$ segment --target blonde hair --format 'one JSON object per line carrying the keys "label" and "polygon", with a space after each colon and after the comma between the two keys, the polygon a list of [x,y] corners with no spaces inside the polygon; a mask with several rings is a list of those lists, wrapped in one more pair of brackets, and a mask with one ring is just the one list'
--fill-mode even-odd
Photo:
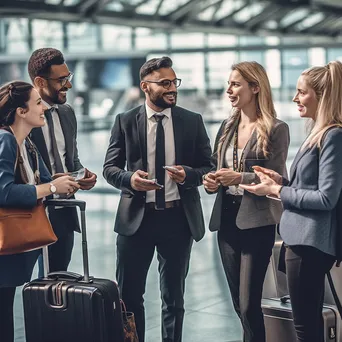
{"label": "blonde hair", "polygon": [[[263,66],[253,60],[252,62],[247,61],[236,64],[233,64],[231,68],[232,71],[236,70],[240,73],[244,80],[248,82],[250,87],[257,86],[261,89],[259,91],[256,95],[256,106],[257,120],[256,124],[257,138],[257,150],[262,151],[265,157],[267,157],[269,153],[269,146],[271,130],[274,124],[274,120],[276,117],[276,112],[273,104],[271,88],[267,74]],[[221,137],[218,144],[217,154],[219,160],[223,143],[227,137],[229,132],[236,121],[240,120],[241,112],[239,109],[233,109],[231,116],[228,119],[226,123]]]}
{"label": "blonde hair", "polygon": [[338,61],[333,61],[322,67],[312,67],[302,72],[302,75],[307,83],[315,92],[318,103],[315,120],[312,126],[312,129],[302,147],[302,149],[316,145],[321,148],[322,139],[326,131],[333,126],[342,126],[342,63]]}

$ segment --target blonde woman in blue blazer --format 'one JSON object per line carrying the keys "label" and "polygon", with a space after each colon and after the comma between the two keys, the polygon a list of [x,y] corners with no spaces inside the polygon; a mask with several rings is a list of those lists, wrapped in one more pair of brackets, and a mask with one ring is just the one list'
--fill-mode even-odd
{"label": "blonde woman in blue blazer", "polygon": [[298,341],[305,342],[320,342],[324,341],[322,312],[324,291],[325,275],[333,266],[336,256],[337,211],[336,207],[342,188],[342,178],[341,174],[342,154],[342,63],[334,61],[323,67],[314,67],[304,71],[299,78],[297,84],[297,91],[293,100],[297,105],[300,116],[312,119],[312,129],[296,156],[291,168],[290,181],[284,180],[276,171],[255,167],[256,173],[261,178],[261,183],[257,185],[242,185],[244,189],[261,196],[270,195],[280,199],[283,205],[284,209],[280,224],[280,233],[286,246],[285,261],[289,292],[291,299],[295,327]]}
{"label": "blonde woman in blue blazer", "polygon": [[[37,151],[39,167],[40,179],[44,184],[37,184],[38,180],[32,168],[34,164],[31,148],[26,139],[33,127],[40,127],[45,124],[44,113],[45,108],[38,93],[30,83],[15,81],[0,87],[0,207],[23,208],[32,208],[37,204],[37,200],[54,193],[65,193],[73,191],[73,187],[80,188],[71,176],[66,175],[53,180],[43,161]],[[36,250],[28,252],[0,256],[0,324],[1,342],[14,342],[13,318],[13,304],[16,287],[21,285],[30,280],[32,272],[40,250]],[[18,146],[22,157],[24,172],[20,173],[21,163],[16,163]],[[21,174],[25,174],[26,180],[22,178]]]}

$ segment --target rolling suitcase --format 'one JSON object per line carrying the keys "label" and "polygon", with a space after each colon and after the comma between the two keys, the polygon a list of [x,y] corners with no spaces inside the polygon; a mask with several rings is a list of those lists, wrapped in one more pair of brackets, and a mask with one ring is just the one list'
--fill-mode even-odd
{"label": "rolling suitcase", "polygon": [[68,272],[58,272],[48,273],[47,247],[43,249],[43,256],[45,277],[34,280],[25,285],[23,289],[23,298],[26,338],[26,342],[53,342],[68,341],[87,342],[123,342],[124,338],[121,306],[117,284],[109,280],[89,277],[88,252],[86,235],[85,202],[77,200],[57,200],[46,201],[47,206],[79,206],[81,213],[82,244],[84,275]]}
{"label": "rolling suitcase", "polygon": [[[262,307],[264,318],[266,333],[266,342],[291,342],[296,341],[296,335],[293,323],[291,304],[280,298],[272,298],[270,299],[262,299]],[[324,334],[324,342],[341,342],[341,318],[335,305],[327,305],[325,304],[323,308]]]}

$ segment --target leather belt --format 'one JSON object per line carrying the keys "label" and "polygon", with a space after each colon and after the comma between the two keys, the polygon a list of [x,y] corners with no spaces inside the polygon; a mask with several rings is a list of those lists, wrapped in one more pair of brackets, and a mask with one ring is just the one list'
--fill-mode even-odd
{"label": "leather belt", "polygon": [[[181,205],[181,200],[175,200],[173,201],[169,201],[165,202],[165,209],[173,208],[176,207],[180,207]],[[145,204],[145,208],[148,209],[159,210],[161,209],[155,209],[155,202],[149,202]]]}

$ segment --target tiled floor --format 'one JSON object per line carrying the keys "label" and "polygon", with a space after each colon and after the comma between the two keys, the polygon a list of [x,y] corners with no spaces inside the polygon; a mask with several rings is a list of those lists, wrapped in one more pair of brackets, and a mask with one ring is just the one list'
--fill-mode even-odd
{"label": "tiled floor", "polygon": [[[242,336],[241,327],[233,309],[228,289],[220,261],[216,240],[216,233],[207,232],[203,240],[194,244],[189,275],[187,279],[185,302],[186,311],[183,338],[184,342],[236,342],[241,341]],[[113,231],[113,224],[118,201],[118,196],[113,190],[113,194],[100,194],[94,189],[87,193],[79,193],[77,198],[87,200],[87,220],[90,270],[93,276],[108,278],[114,278],[115,272],[115,258],[116,252],[115,241],[116,237]],[[111,191],[101,176],[104,155],[108,140],[109,132],[95,132],[91,134],[80,134],[78,139],[79,151],[83,164],[91,170],[97,172],[99,176],[98,189]],[[146,296],[146,309],[147,325],[146,338],[148,342],[161,342],[160,331],[160,301],[158,281],[157,263],[155,258],[148,276]],[[16,294],[15,310],[16,342],[24,342],[24,328],[20,288]],[[78,233],[70,270],[77,272],[82,272],[80,235]],[[214,198],[206,194],[201,189],[202,201],[206,223],[208,222]],[[216,132],[216,127],[210,133]]]}

